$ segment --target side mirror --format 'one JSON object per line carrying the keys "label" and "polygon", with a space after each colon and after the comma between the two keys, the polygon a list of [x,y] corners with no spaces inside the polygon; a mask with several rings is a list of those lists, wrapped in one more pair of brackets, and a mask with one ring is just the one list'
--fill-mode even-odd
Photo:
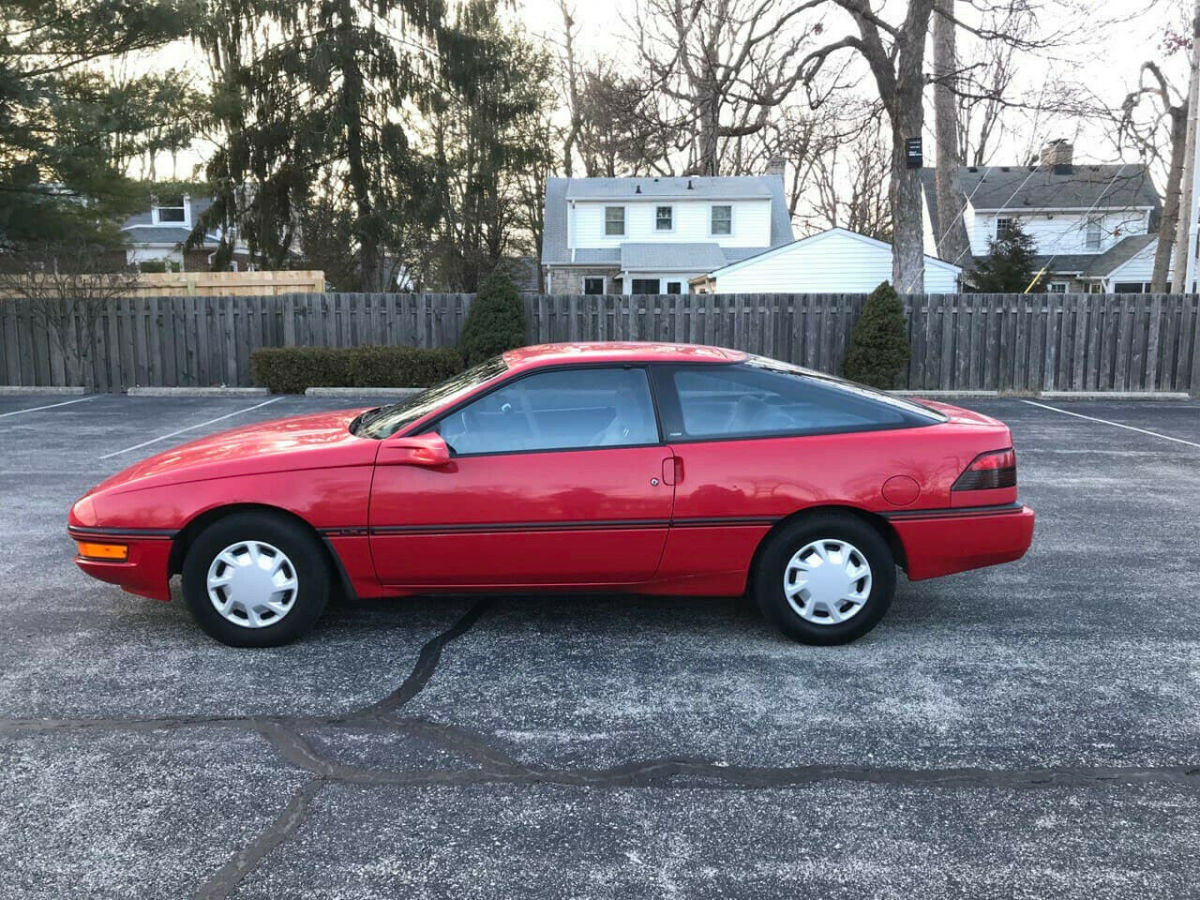
{"label": "side mirror", "polygon": [[387,457],[381,461],[393,464],[438,467],[446,465],[451,461],[449,446],[440,435],[434,432],[429,432],[423,434],[396,438],[386,441],[383,450]]}

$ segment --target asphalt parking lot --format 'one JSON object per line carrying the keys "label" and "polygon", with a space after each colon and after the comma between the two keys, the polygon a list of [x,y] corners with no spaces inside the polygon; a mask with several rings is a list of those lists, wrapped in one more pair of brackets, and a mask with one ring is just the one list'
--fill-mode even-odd
{"label": "asphalt parking lot", "polygon": [[844,648],[807,648],[784,641],[744,600],[601,598],[412,599],[332,606],[313,636],[291,647],[248,652],[216,645],[191,624],[180,603],[160,604],[86,578],[72,565],[65,510],[89,486],[146,454],[244,422],[348,405],[343,400],[130,398],[0,397],[0,896],[475,897],[1196,897],[1200,886],[1200,403],[962,401],[1011,424],[1018,449],[1022,498],[1040,514],[1033,550],[1019,563],[911,585],[902,579],[889,618],[862,641]]}

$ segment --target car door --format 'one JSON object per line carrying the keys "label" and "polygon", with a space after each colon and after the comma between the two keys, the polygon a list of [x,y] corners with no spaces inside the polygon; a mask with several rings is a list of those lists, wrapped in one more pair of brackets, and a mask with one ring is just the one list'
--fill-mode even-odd
{"label": "car door", "polygon": [[632,584],[652,578],[659,564],[671,515],[673,488],[662,475],[670,453],[662,444],[645,368],[621,366],[571,366],[518,376],[442,416],[433,426],[451,448],[450,463],[435,467],[403,465],[404,454],[389,455],[387,440],[379,451],[372,487],[370,518],[371,550],[378,577],[386,585],[451,587]]}

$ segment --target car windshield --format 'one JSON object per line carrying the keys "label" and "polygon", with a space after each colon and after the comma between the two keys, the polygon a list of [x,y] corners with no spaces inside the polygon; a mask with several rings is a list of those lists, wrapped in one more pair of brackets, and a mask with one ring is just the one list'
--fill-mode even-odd
{"label": "car windshield", "polygon": [[439,384],[400,402],[368,411],[351,423],[350,430],[357,436],[379,439],[387,438],[405,426],[470,392],[479,386],[498,377],[507,371],[507,365],[502,356],[495,356]]}

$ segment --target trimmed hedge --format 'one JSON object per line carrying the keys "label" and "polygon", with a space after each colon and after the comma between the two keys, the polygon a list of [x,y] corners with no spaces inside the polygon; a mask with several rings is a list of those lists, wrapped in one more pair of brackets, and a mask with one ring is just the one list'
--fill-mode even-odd
{"label": "trimmed hedge", "polygon": [[523,301],[511,277],[501,270],[493,273],[481,287],[471,305],[460,341],[460,347],[467,364],[473,366],[505,351],[523,346],[526,342],[526,326]]}
{"label": "trimmed hedge", "polygon": [[433,385],[463,370],[463,359],[457,350],[380,346],[364,346],[352,348],[293,347],[255,349],[250,356],[251,374],[255,385],[268,387],[274,393],[302,393],[307,387],[425,387]]}
{"label": "trimmed hedge", "polygon": [[868,297],[858,320],[852,328],[843,364],[843,374],[847,379],[885,390],[899,387],[903,373],[911,358],[911,350],[902,300],[890,283],[884,281]]}

